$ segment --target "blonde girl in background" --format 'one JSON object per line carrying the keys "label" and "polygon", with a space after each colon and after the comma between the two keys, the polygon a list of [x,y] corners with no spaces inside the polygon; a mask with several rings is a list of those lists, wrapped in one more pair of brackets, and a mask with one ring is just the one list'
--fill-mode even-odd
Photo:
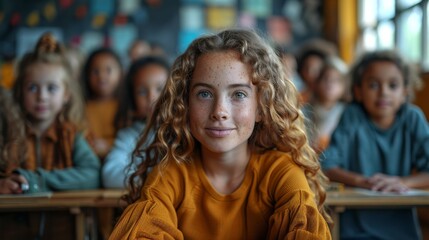
{"label": "blonde girl in background", "polygon": [[[7,179],[14,181],[21,186],[28,186],[19,190],[8,184],[9,189],[1,189],[1,192],[25,193],[85,189],[97,189],[100,185],[100,164],[99,160],[85,139],[82,133],[84,129],[83,103],[78,84],[72,77],[68,63],[63,54],[63,48],[50,34],[46,34],[41,37],[34,51],[25,55],[19,64],[13,92],[14,100],[18,103],[25,122],[26,148],[27,152],[24,163],[12,170],[12,174]],[[39,213],[28,213],[30,220],[35,218],[40,221],[29,221],[30,225],[26,225],[18,218],[9,223],[15,227],[8,228],[2,220],[1,225],[10,232],[14,232],[12,239],[28,239],[36,237],[50,239],[62,232],[64,239],[73,238],[73,227],[73,223],[69,213],[61,216],[61,213],[41,213],[40,216],[35,216]],[[55,223],[55,228],[45,227]],[[39,231],[34,231],[35,227]]]}
{"label": "blonde girl in background", "polygon": [[99,48],[91,53],[84,65],[81,85],[82,85],[85,101],[86,116],[90,133],[88,137],[90,143],[97,155],[103,160],[112,147],[116,134],[117,130],[114,125],[115,116],[118,110],[119,99],[118,97],[119,85],[121,81],[123,72],[121,63],[117,54],[111,48]]}
{"label": "blonde girl in background", "polygon": [[[194,41],[175,62],[165,88],[159,99],[143,136],[138,142],[135,153],[139,155],[134,161],[144,160],[129,180],[130,192],[126,199],[130,202],[109,239],[161,238],[170,239],[330,239],[330,234],[327,222],[328,216],[323,206],[325,195],[323,184],[325,180],[315,153],[308,144],[302,114],[299,109],[298,94],[291,81],[286,78],[279,58],[264,40],[253,32],[245,30],[227,30],[217,34],[202,37]],[[144,146],[147,141],[151,131],[155,132],[154,140],[148,147]]]}

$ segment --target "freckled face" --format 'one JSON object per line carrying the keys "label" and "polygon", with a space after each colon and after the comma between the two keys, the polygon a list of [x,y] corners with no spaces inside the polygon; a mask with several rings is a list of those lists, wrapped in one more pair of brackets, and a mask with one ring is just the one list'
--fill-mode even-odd
{"label": "freckled face", "polygon": [[203,151],[214,153],[225,153],[241,151],[247,151],[247,142],[253,131],[256,122],[261,120],[257,112],[257,88],[251,83],[250,71],[248,66],[240,61],[238,53],[231,51],[225,51],[223,52],[208,53],[199,57],[191,80],[189,102],[189,112],[191,133],[201,144]]}

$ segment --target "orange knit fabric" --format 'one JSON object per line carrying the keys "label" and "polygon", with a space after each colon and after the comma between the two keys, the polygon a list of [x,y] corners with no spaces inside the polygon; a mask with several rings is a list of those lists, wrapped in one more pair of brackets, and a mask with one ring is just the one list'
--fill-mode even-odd
{"label": "orange knit fabric", "polygon": [[211,185],[203,170],[201,163],[198,159],[194,159],[191,163],[179,165],[172,163],[168,164],[166,169],[161,174],[156,167],[147,180],[143,190],[141,200],[127,207],[109,239],[260,239],[331,239],[330,232],[326,222],[318,211],[314,200],[314,196],[309,187],[302,169],[293,163],[289,154],[276,151],[270,151],[263,154],[253,154],[247,168],[245,177],[240,187],[230,194],[226,195],[219,194]]}

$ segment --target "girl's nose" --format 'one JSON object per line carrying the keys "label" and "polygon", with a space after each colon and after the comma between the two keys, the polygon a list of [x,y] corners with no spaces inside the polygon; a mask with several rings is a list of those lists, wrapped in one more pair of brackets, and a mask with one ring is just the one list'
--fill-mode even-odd
{"label": "girl's nose", "polygon": [[38,94],[38,96],[37,94],[39,100],[42,100],[47,98],[48,94],[48,90],[43,88],[41,88],[40,90],[39,88]]}
{"label": "girl's nose", "polygon": [[219,100],[215,101],[211,115],[211,118],[214,120],[223,120],[227,119],[229,115],[228,112],[226,105],[226,101],[221,99],[217,99]]}
{"label": "girl's nose", "polygon": [[389,86],[387,85],[381,85],[380,90],[380,94],[382,95],[386,95],[387,94],[389,90]]}

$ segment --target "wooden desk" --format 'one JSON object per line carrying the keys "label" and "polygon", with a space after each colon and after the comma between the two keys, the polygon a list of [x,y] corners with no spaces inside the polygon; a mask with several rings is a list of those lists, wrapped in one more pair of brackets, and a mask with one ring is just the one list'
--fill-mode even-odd
{"label": "wooden desk", "polygon": [[92,240],[95,236],[94,229],[87,229],[86,224],[86,219],[85,210],[102,207],[109,207],[113,208],[125,206],[125,202],[120,201],[120,197],[125,193],[123,190],[103,189],[98,190],[76,191],[53,192],[36,194],[12,195],[0,195],[0,212],[12,212],[34,210],[44,210],[69,209],[71,213],[75,215],[76,227],[76,235],[77,239],[81,240],[85,239],[88,234],[92,234]]}
{"label": "wooden desk", "polygon": [[[123,190],[102,189],[98,190],[78,191],[70,191],[29,195],[0,195],[0,212],[12,211],[43,210],[70,209],[71,213],[75,214],[76,220],[76,233],[77,239],[85,239],[87,232],[85,218],[85,209],[92,209],[102,207],[109,207],[113,208],[125,206],[125,203],[120,201],[120,197],[125,193]],[[364,192],[354,189],[346,189],[342,191],[334,191],[328,192],[326,203],[333,211],[332,215],[335,225],[333,231],[333,239],[339,239],[339,214],[348,208],[397,208],[424,206],[429,206],[429,192],[424,192],[420,195],[408,196],[410,195],[396,195],[370,194],[370,192]]]}
{"label": "wooden desk", "polygon": [[420,207],[429,207],[429,191],[409,192],[411,193],[406,195],[396,194],[385,194],[372,192],[368,190],[347,188],[342,191],[332,191],[327,193],[327,201],[324,203],[332,209],[332,217],[334,221],[334,227],[332,234],[334,240],[339,239],[339,214],[347,209],[372,208],[397,208]]}

